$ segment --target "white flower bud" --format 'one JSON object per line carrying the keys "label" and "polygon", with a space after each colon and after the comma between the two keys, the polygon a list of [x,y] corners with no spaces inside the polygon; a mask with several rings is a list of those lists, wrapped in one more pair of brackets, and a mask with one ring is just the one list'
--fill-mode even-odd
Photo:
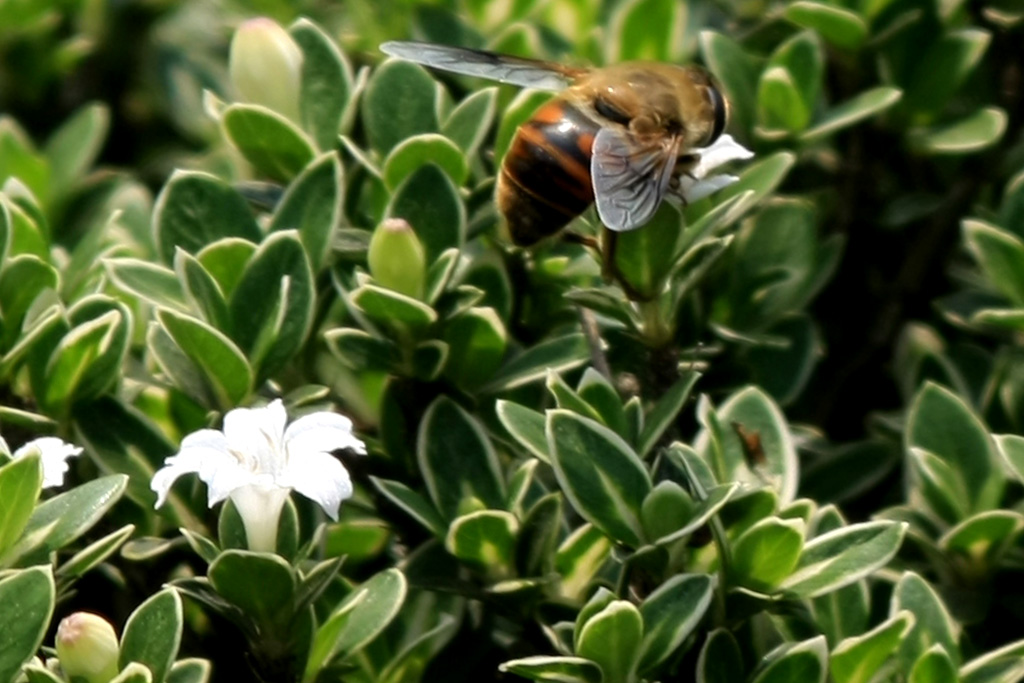
{"label": "white flower bud", "polygon": [[83,612],[77,612],[60,621],[56,636],[56,648],[61,667],[68,678],[81,677],[89,683],[106,683],[115,677],[118,672],[119,645],[113,626],[99,615]]}
{"label": "white flower bud", "polygon": [[237,29],[231,44],[229,62],[229,68],[232,84],[242,100],[267,107],[295,122],[299,121],[301,82],[301,72],[303,56],[299,47],[284,28],[268,18],[257,18],[246,21]]}

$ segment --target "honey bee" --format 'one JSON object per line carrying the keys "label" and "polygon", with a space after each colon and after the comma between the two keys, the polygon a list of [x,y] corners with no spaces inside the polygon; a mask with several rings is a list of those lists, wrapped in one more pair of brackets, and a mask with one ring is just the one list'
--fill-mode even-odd
{"label": "honey bee", "polygon": [[386,54],[439,69],[534,89],[560,92],[517,130],[498,174],[496,198],[513,243],[526,247],[558,232],[594,202],[602,225],[614,232],[634,230],[649,221],[664,199],[673,195],[686,202],[680,190],[680,177],[689,173],[701,159],[693,150],[710,145],[721,135],[727,123],[729,105],[710,75],[703,68],[651,62],[630,62],[602,68],[588,69],[470,49],[415,42],[386,42],[379,48]]}

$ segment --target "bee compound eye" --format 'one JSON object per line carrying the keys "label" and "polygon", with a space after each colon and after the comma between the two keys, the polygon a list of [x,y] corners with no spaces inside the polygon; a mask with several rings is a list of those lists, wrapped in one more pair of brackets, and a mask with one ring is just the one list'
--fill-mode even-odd
{"label": "bee compound eye", "polygon": [[628,125],[631,119],[627,114],[603,97],[600,96],[595,99],[594,106],[597,113],[602,116],[616,123],[623,125]]}
{"label": "bee compound eye", "polygon": [[719,138],[726,126],[728,117],[728,103],[718,88],[712,85],[706,87],[712,109],[713,119],[712,128],[705,144],[709,145]]}

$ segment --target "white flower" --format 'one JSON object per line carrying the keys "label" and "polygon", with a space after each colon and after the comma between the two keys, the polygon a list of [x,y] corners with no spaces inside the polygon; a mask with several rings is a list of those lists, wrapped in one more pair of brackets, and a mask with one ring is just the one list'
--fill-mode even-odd
{"label": "white flower", "polygon": [[154,475],[150,486],[158,495],[156,507],[163,505],[174,481],[183,474],[195,472],[208,487],[208,500],[210,507],[230,497],[243,520],[250,549],[273,552],[276,547],[277,525],[281,510],[290,491],[295,490],[318,503],[332,519],[336,519],[340,502],[352,495],[352,485],[348,473],[330,451],[348,448],[365,455],[365,445],[352,434],[352,423],[347,417],[331,412],[317,412],[302,417],[286,427],[287,416],[282,401],[276,400],[265,407],[252,409],[240,408],[228,412],[224,419],[223,432],[206,428],[193,433],[183,439],[179,453],[166,459],[165,466]]}
{"label": "white flower", "polygon": [[735,160],[745,160],[753,157],[753,152],[736,142],[731,135],[726,134],[720,136],[715,142],[705,148],[692,149],[693,154],[699,155],[699,161],[688,175],[680,177],[679,194],[688,202],[694,202],[704,198],[738,181],[738,176],[722,174],[709,176],[708,174],[719,166]]}
{"label": "white flower", "polygon": [[[43,472],[42,488],[61,486],[65,475],[69,469],[67,459],[78,455],[84,450],[55,437],[41,437],[27,443],[13,453],[12,458],[16,459],[35,453],[39,453],[41,460]],[[0,436],[0,449],[6,452],[10,451],[6,443]]]}

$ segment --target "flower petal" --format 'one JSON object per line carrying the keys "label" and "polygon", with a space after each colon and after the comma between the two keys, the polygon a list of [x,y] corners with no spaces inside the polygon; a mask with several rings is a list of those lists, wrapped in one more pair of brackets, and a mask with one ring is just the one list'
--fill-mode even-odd
{"label": "flower petal", "polygon": [[283,403],[280,399],[276,399],[266,406],[258,408],[240,408],[229,411],[224,418],[224,434],[234,450],[243,458],[251,461],[251,468],[258,472],[270,474],[274,476],[284,467],[284,455],[282,447],[283,437],[287,416]]}
{"label": "flower petal", "polygon": [[208,485],[208,503],[211,507],[224,499],[236,488],[254,482],[255,473],[239,461],[237,454],[230,449],[227,439],[219,432],[207,429],[196,432],[186,437],[182,443],[182,450],[177,454],[166,459],[164,467],[155,473],[150,486],[158,495],[157,508],[164,503],[174,481],[183,474],[195,473]]}
{"label": "flower petal", "polygon": [[353,488],[349,474],[340,461],[327,453],[312,453],[306,452],[298,457],[290,458],[289,468],[281,483],[295,490],[319,504],[332,520],[337,520],[339,506],[341,501],[352,496]]}
{"label": "flower petal", "polygon": [[700,159],[696,166],[691,171],[692,175],[698,179],[703,178],[716,168],[731,161],[748,159],[754,156],[753,152],[736,142],[732,136],[727,134],[719,137],[714,143],[707,147],[693,150],[694,154],[700,154]]}
{"label": "flower petal", "polygon": [[346,448],[351,449],[360,454],[366,455],[365,444],[352,434],[352,422],[348,417],[332,412],[322,411],[305,415],[289,425],[284,435],[284,446],[290,458],[302,453],[319,452],[323,453]]}
{"label": "flower petal", "polygon": [[695,181],[689,178],[685,178],[681,179],[680,192],[687,202],[695,202],[708,196],[738,181],[739,177],[731,175],[720,174],[705,178]]}
{"label": "flower petal", "polygon": [[67,459],[78,455],[84,450],[55,437],[41,437],[26,443],[13,454],[14,458],[22,457],[33,452],[38,452],[41,458],[43,473],[42,489],[62,485],[65,473],[69,470]]}
{"label": "flower petal", "polygon": [[247,485],[235,489],[230,496],[242,520],[246,531],[248,549],[259,552],[274,552],[276,548],[277,529],[282,509],[290,490],[274,486]]}

